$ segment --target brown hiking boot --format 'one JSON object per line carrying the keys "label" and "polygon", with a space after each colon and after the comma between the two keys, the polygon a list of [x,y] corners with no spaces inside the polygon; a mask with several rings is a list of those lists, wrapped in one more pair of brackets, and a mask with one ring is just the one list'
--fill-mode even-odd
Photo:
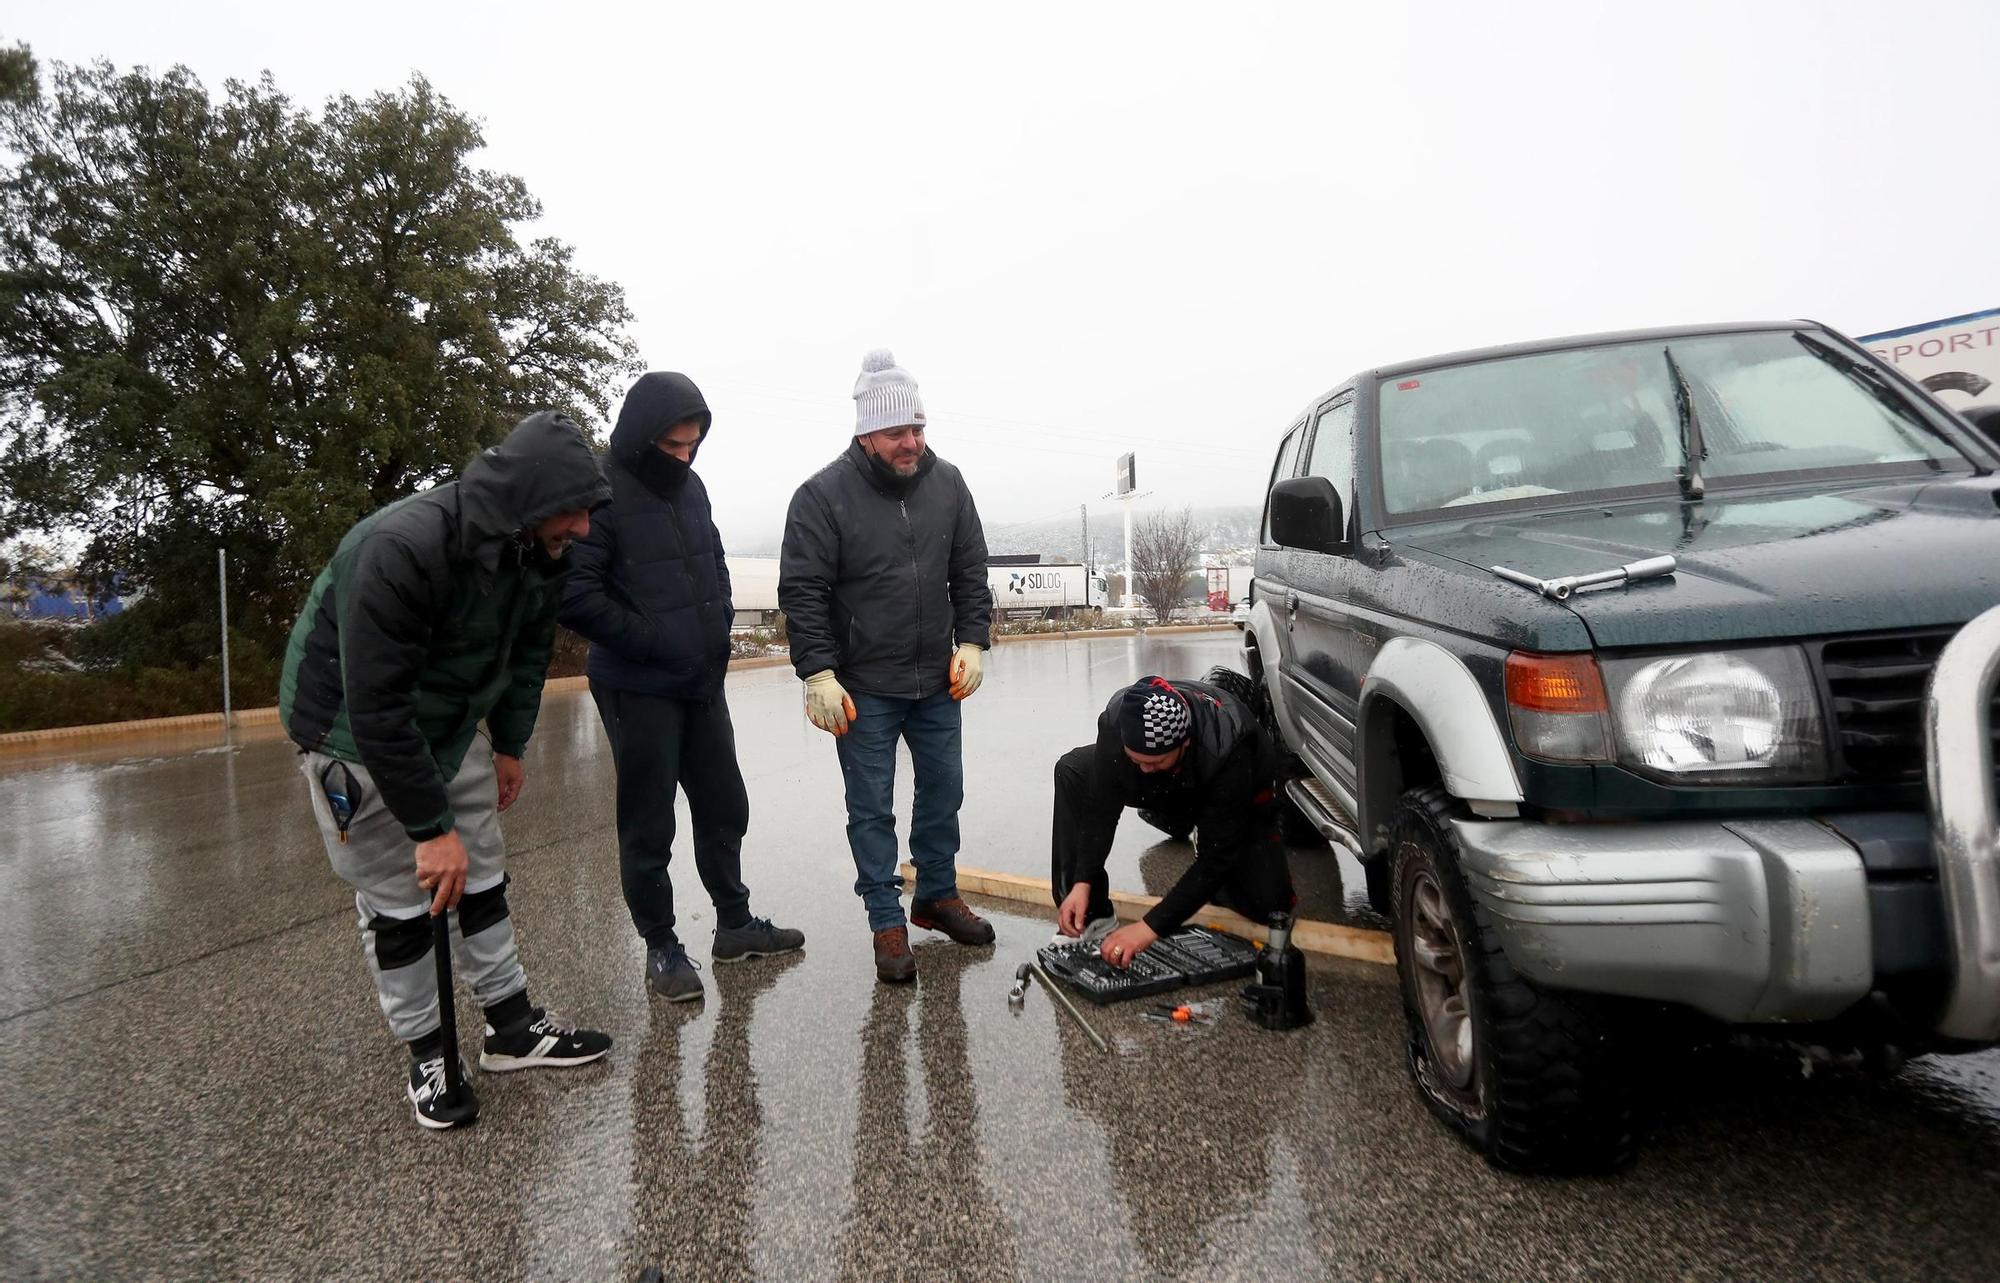
{"label": "brown hiking boot", "polygon": [[912,901],[909,918],[912,925],[942,932],[957,943],[967,945],[988,945],[995,941],[995,933],[990,923],[980,917],[959,897],[934,900],[917,899]]}
{"label": "brown hiking boot", "polygon": [[916,961],[909,947],[907,928],[901,926],[875,932],[873,938],[874,957],[878,980],[887,983],[908,983],[916,978]]}

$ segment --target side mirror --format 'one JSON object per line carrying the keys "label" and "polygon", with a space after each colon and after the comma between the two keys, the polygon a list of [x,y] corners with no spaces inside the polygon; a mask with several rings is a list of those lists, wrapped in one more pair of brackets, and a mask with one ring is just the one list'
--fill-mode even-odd
{"label": "side mirror", "polygon": [[1337,553],[1346,551],[1344,515],[1340,498],[1329,478],[1315,475],[1291,479],[1276,483],[1271,492],[1271,528],[1273,541],[1282,546],[1323,553]]}

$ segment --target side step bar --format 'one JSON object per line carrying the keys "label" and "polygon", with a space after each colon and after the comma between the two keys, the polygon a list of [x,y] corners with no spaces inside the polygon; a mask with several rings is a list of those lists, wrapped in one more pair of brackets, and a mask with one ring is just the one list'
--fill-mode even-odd
{"label": "side step bar", "polygon": [[1284,783],[1286,794],[1329,842],[1344,849],[1352,857],[1360,859],[1363,854],[1354,821],[1338,803],[1329,789],[1315,777],[1309,774]]}

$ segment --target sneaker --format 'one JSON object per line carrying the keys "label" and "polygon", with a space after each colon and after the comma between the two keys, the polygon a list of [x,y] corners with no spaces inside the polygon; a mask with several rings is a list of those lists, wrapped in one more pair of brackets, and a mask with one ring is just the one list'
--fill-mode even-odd
{"label": "sneaker", "polygon": [[874,957],[878,980],[887,983],[908,983],[916,978],[916,961],[909,947],[907,927],[900,926],[874,932],[873,940]]}
{"label": "sneaker", "polygon": [[504,1032],[497,1031],[490,1025],[486,1026],[480,1068],[490,1072],[504,1072],[544,1066],[569,1067],[589,1063],[606,1055],[612,1046],[611,1036],[600,1032],[575,1028],[543,1009],[535,1009],[530,1018]]}
{"label": "sneaker", "polygon": [[951,897],[936,900],[914,899],[911,905],[909,919],[911,925],[941,932],[960,945],[988,945],[994,942],[995,934],[991,925],[973,912],[961,898]]}
{"label": "sneaker", "polygon": [[648,985],[655,992],[673,1002],[695,1001],[704,998],[704,989],[698,974],[699,965],[688,956],[684,946],[677,943],[663,948],[649,948],[647,952],[646,973]]}
{"label": "sneaker", "polygon": [[779,928],[767,919],[752,917],[744,926],[733,928],[716,928],[712,956],[717,963],[783,954],[802,949],[804,942],[804,933],[795,929]]}
{"label": "sneaker", "polygon": [[417,1123],[429,1129],[441,1130],[470,1125],[478,1119],[478,1100],[469,1082],[464,1081],[463,1065],[461,1060],[461,1084],[457,1098],[448,1102],[443,1100],[445,1089],[445,1062],[443,1053],[423,1061],[412,1057],[406,1093],[413,1107]]}

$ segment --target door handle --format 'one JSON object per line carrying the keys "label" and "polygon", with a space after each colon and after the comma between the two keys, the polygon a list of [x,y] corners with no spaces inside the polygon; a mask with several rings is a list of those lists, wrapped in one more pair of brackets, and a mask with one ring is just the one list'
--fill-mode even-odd
{"label": "door handle", "polygon": [[1297,593],[1292,591],[1288,591],[1285,598],[1286,608],[1289,613],[1295,614],[1299,608],[1300,603],[1300,599]]}

